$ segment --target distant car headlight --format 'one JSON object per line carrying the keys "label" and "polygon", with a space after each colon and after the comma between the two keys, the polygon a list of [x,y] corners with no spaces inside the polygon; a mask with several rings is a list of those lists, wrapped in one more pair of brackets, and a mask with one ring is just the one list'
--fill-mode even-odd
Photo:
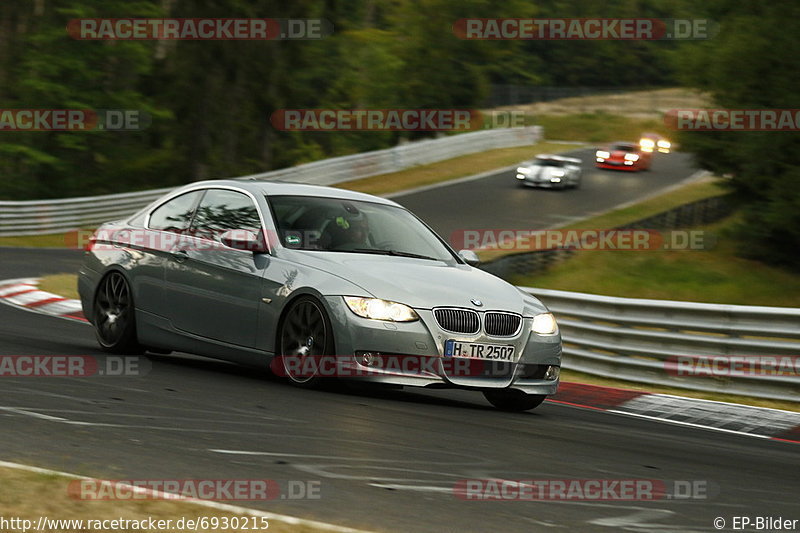
{"label": "distant car headlight", "polygon": [[[653,148],[655,144],[653,140],[648,138],[644,138],[640,140],[640,146],[644,149],[650,148],[651,149]],[[659,143],[661,142],[660,140]]]}
{"label": "distant car headlight", "polygon": [[640,157],[638,154],[637,154],[627,153],[629,154],[625,154],[624,159],[630,161],[638,161]]}
{"label": "distant car headlight", "polygon": [[556,170],[552,171],[552,176],[557,177],[561,177],[565,176],[565,172],[562,170]]}
{"label": "distant car headlight", "polygon": [[558,326],[552,313],[542,313],[534,316],[532,326],[532,331],[540,335],[554,335],[558,330]]}
{"label": "distant car headlight", "polygon": [[671,143],[669,141],[665,140],[659,140],[657,144],[659,148],[665,148],[667,149],[671,147]]}
{"label": "distant car headlight", "polygon": [[413,309],[403,304],[398,303],[375,298],[366,298],[345,296],[344,300],[352,312],[361,317],[376,320],[380,320],[398,322],[409,322],[418,320],[420,318]]}
{"label": "distant car headlight", "polygon": [[517,170],[518,173],[526,175],[530,174],[533,171],[527,167],[518,167]]}
{"label": "distant car headlight", "polygon": [[610,153],[607,151],[598,150],[596,153],[596,157],[606,159],[610,157]]}

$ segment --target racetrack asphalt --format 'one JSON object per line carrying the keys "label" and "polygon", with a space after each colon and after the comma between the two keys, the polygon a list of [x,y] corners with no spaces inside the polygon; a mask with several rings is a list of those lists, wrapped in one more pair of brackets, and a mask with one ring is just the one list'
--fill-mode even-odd
{"label": "racetrack asphalt", "polygon": [[[347,526],[384,531],[680,531],[712,531],[715,517],[723,517],[730,527],[733,516],[800,518],[797,501],[800,446],[549,403],[525,414],[508,414],[493,410],[478,392],[460,391],[395,390],[340,386],[321,391],[298,390],[259,371],[183,354],[146,356],[148,372],[140,377],[42,378],[3,378],[0,387],[0,459],[109,479],[274,479],[284,486],[290,481],[320,481],[320,499],[233,503]],[[522,502],[463,501],[451,490],[460,479],[517,479],[640,479],[704,481],[711,496],[698,500]],[[91,327],[0,305],[0,355],[88,355],[107,360],[96,347]],[[65,250],[0,249],[0,280],[76,270],[82,252]],[[602,210],[591,174],[580,191],[536,191],[506,187],[502,177],[464,183],[468,189],[484,185],[483,213],[491,208],[495,192],[559,199],[532,205],[569,204],[586,191],[592,209]],[[476,221],[483,227],[545,225],[580,211],[563,207],[523,220]],[[446,232],[458,215],[424,209],[422,198],[407,197],[408,206]],[[608,199],[609,208],[626,200],[627,186],[618,185]],[[653,174],[609,176],[608,180],[656,180]],[[694,171],[687,166],[671,180],[683,179]],[[472,192],[455,190],[466,203]],[[450,186],[427,192],[444,196]],[[467,207],[452,200],[453,210]]]}
{"label": "racetrack asphalt", "polygon": [[692,176],[698,170],[691,165],[691,156],[680,152],[654,155],[652,168],[648,171],[636,172],[597,169],[594,165],[594,148],[584,148],[560,154],[581,158],[583,171],[582,186],[578,189],[546,189],[521,186],[513,169],[477,180],[460,182],[401,195],[392,195],[392,199],[418,215],[450,243],[453,232],[475,229],[526,230],[543,229],[565,224],[600,213],[674,185]]}

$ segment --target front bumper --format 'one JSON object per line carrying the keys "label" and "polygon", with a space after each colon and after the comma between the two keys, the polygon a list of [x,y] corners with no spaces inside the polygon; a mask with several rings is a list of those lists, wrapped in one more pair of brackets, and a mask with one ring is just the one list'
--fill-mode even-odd
{"label": "front bumper", "polygon": [[516,179],[520,181],[522,185],[531,187],[554,188],[564,188],[566,185],[566,178],[563,177],[556,181],[549,177],[537,177],[516,173]]}
{"label": "front bumper", "polygon": [[[356,376],[370,381],[398,385],[445,388],[490,389],[511,388],[530,394],[550,395],[556,393],[559,379],[544,379],[548,367],[560,367],[562,348],[560,335],[541,336],[531,332],[531,319],[523,319],[521,330],[513,337],[491,337],[483,334],[467,335],[448,333],[438,326],[431,310],[416,309],[421,320],[404,323],[395,323],[360,318],[350,311],[340,296],[331,296],[326,298],[336,341],[336,359],[342,376]],[[450,339],[457,341],[515,345],[515,362],[501,363],[445,356],[445,342]]]}
{"label": "front bumper", "polygon": [[603,162],[596,162],[596,167],[598,168],[615,170],[632,171],[638,171],[641,167],[638,161],[631,164],[627,165],[622,162],[610,162],[607,160]]}

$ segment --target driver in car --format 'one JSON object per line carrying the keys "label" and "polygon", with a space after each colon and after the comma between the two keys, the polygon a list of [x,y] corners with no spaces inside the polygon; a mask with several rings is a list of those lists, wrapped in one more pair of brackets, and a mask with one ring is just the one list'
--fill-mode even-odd
{"label": "driver in car", "polygon": [[368,222],[362,213],[357,216],[338,216],[328,224],[326,231],[328,238],[328,249],[346,249],[371,248],[369,241],[369,227]]}

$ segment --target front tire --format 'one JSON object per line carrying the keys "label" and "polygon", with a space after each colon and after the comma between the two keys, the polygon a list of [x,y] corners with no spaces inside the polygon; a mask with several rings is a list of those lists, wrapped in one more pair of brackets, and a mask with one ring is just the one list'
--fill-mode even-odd
{"label": "front tire", "polygon": [[102,350],[109,353],[118,354],[140,354],[144,352],[138,342],[135,319],[135,309],[132,291],[125,277],[119,271],[112,271],[103,278],[99,285],[95,295],[92,324],[94,325],[97,340]]}
{"label": "front tire", "polygon": [[515,389],[500,389],[498,390],[487,390],[483,391],[485,398],[496,408],[503,411],[512,412],[520,412],[530,410],[536,408],[546,399],[547,395],[541,395],[527,394]]}
{"label": "front tire", "polygon": [[[318,371],[324,364],[323,360],[333,355],[334,345],[332,326],[324,307],[315,297],[303,296],[291,303],[281,323],[278,334],[278,352],[283,373],[292,385],[305,388],[316,388],[320,386],[323,378]],[[328,364],[323,366],[329,368]]]}

